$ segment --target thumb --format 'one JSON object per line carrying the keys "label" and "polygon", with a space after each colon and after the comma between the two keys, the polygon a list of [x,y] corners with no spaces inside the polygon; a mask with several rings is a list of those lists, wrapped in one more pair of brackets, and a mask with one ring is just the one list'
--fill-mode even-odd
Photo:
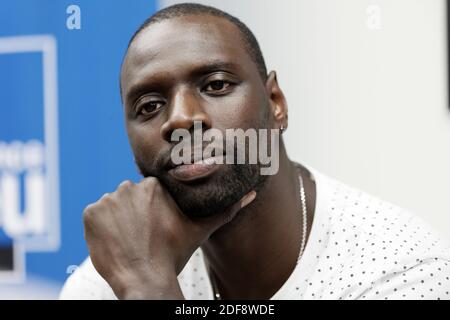
{"label": "thumb", "polygon": [[224,225],[232,221],[239,211],[243,208],[249,204],[255,199],[256,195],[256,191],[253,190],[248,193],[237,202],[229,207],[224,212],[216,214],[210,217],[203,219],[202,224],[203,222],[205,229],[209,230],[209,234],[211,234]]}

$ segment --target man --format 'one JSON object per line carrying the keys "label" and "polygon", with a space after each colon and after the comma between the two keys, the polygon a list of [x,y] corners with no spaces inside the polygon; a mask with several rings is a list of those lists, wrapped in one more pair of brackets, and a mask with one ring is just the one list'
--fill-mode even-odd
{"label": "man", "polygon": [[268,73],[257,42],[250,30],[239,20],[217,9],[196,4],[181,4],[164,9],[148,19],[131,39],[121,70],[121,89],[128,136],[138,166],[144,178],[140,183],[122,182],[114,193],[107,194],[84,210],[85,236],[91,256],[68,280],[61,294],[63,299],[291,299],[449,299],[450,256],[448,244],[424,223],[400,208],[333,180],[313,169],[294,163],[288,159],[282,138],[279,142],[279,169],[275,175],[261,175],[262,163],[222,164],[197,161],[193,164],[175,164],[172,157],[176,142],[172,139],[177,129],[193,132],[194,124],[200,122],[205,133],[213,129],[223,132],[228,128],[255,129],[287,129],[287,105],[274,72]]}

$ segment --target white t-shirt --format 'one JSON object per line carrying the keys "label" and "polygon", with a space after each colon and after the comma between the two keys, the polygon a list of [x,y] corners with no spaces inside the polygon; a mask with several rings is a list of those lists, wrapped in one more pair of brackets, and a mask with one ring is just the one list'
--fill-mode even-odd
{"label": "white t-shirt", "polygon": [[[308,166],[316,181],[316,207],[312,229],[303,255],[290,277],[271,299],[450,299],[450,245],[445,239],[419,218],[392,204],[334,180]],[[60,295],[60,299],[117,299],[107,282],[97,273],[89,258],[68,279]],[[193,255],[178,277],[181,289],[186,299],[213,299],[213,292],[200,247]]]}

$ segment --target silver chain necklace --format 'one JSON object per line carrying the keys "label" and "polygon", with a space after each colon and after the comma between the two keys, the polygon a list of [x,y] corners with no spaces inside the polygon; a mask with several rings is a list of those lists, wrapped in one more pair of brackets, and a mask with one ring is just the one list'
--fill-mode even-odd
{"label": "silver chain necklace", "polygon": [[[302,176],[300,171],[299,176],[299,183],[300,187],[299,189],[301,204],[302,226],[302,236],[300,250],[299,255],[297,260],[297,264],[298,264],[303,254],[305,247],[306,242],[307,226],[307,214],[306,199],[303,180]],[[221,296],[219,292],[215,276],[212,273],[211,278],[211,282],[215,301],[216,300],[222,300]]]}

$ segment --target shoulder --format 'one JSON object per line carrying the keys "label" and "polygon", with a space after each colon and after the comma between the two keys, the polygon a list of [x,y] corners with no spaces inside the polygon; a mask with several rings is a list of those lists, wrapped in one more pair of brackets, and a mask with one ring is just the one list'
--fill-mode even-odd
{"label": "shoulder", "polygon": [[416,264],[406,265],[396,271],[385,274],[374,281],[371,287],[362,292],[360,296],[363,299],[396,299],[416,299],[450,300],[450,261],[440,258],[429,258],[415,263]]}
{"label": "shoulder", "polygon": [[325,176],[321,174],[321,184],[325,186],[322,193],[323,211],[322,217],[328,220],[327,224],[332,233],[345,238],[359,238],[359,245],[364,245],[361,241],[365,241],[367,246],[375,246],[379,245],[383,248],[388,247],[391,252],[395,252],[400,256],[415,256],[450,259],[450,244],[445,236],[433,228],[426,222],[415,214],[390,202],[381,199],[375,196]]}
{"label": "shoulder", "polygon": [[321,278],[321,289],[328,293],[320,293],[321,296],[348,298],[375,298],[386,299],[395,298],[404,299],[449,298],[450,280],[450,246],[448,240],[419,217],[405,209],[360,190],[337,181],[317,172],[318,178],[318,199],[321,203],[319,207],[320,211],[315,222],[318,235],[314,245],[316,249],[316,271],[313,278]]}
{"label": "shoulder", "polygon": [[93,265],[89,257],[75,270],[75,272],[66,280],[59,297],[62,300],[113,300],[117,299],[108,283],[102,278]]}

